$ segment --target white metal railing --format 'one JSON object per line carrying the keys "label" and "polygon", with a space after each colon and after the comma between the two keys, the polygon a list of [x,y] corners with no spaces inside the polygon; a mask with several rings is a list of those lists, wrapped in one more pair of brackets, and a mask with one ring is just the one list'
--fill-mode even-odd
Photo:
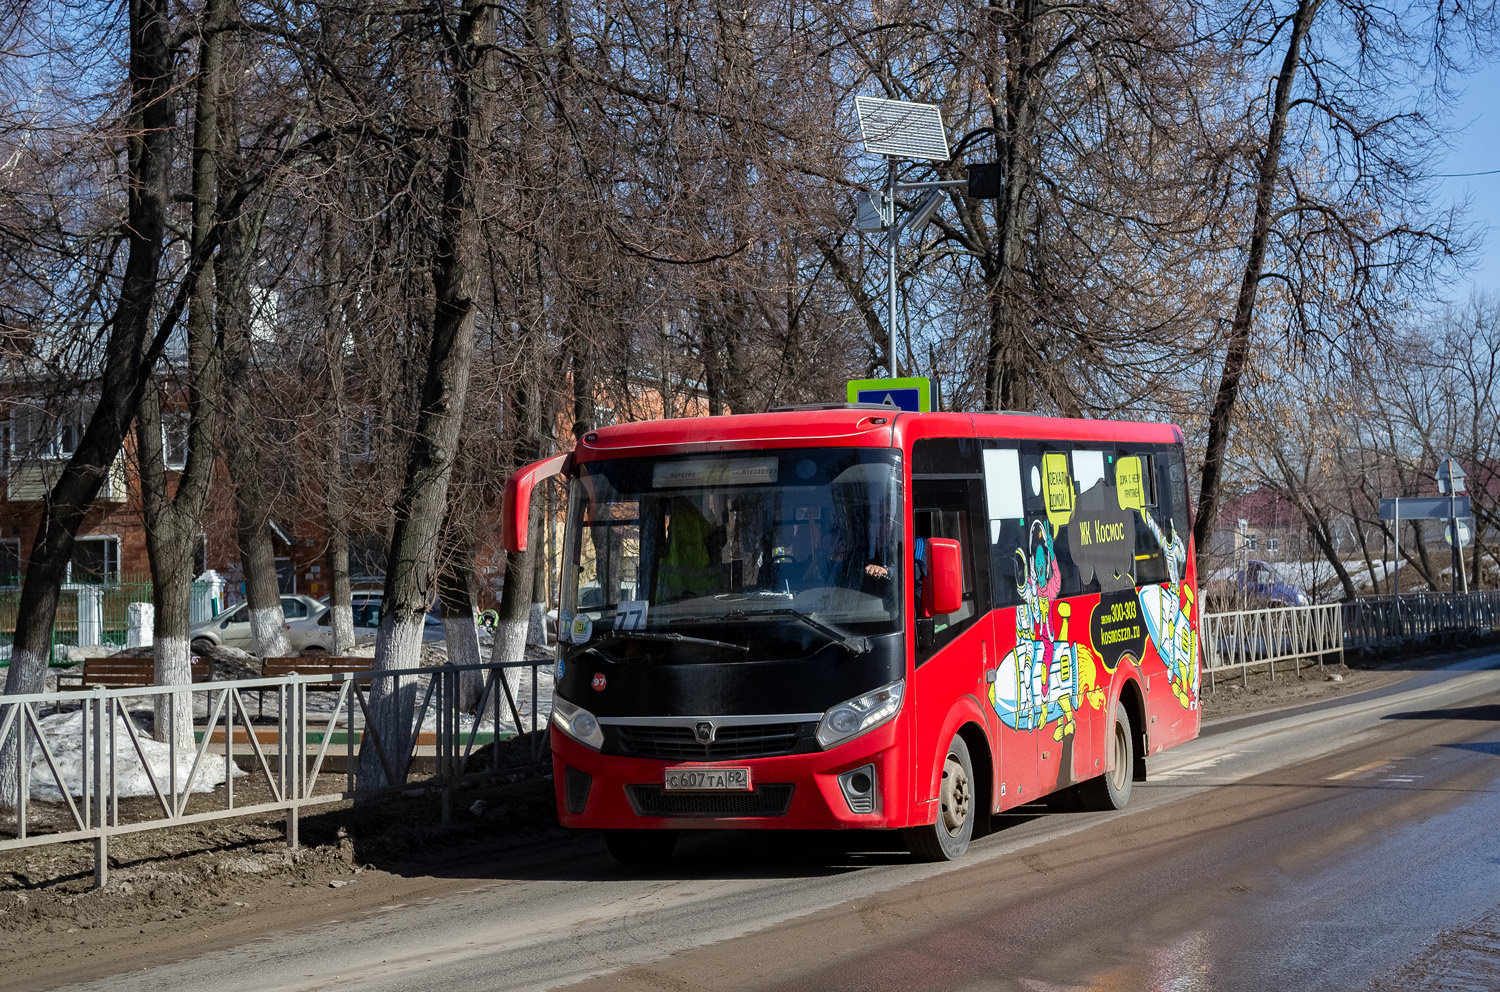
{"label": "white metal railing", "polygon": [[1210,689],[1214,686],[1218,674],[1237,671],[1247,685],[1249,668],[1267,665],[1274,680],[1276,663],[1290,663],[1299,674],[1302,663],[1316,662],[1321,671],[1325,659],[1335,655],[1341,663],[1345,649],[1342,604],[1280,607],[1202,614],[1203,672],[1209,676]]}
{"label": "white metal railing", "polygon": [[[0,850],[92,839],[95,886],[108,883],[108,844],[111,836],[195,822],[285,811],[287,846],[296,848],[302,809],[384,791],[410,791],[416,761],[431,758],[432,772],[418,787],[441,795],[444,823],[451,817],[451,792],[461,778],[498,771],[500,748],[491,747],[487,769],[470,767],[477,743],[499,740],[503,726],[520,732],[527,721],[504,669],[531,669],[529,730],[539,729],[538,661],[330,675],[304,675],[185,685],[0,696],[0,752],[20,783],[13,808],[0,810]],[[411,722],[397,720],[397,740],[382,740],[371,714],[399,699],[410,708]],[[131,715],[145,710],[166,718],[161,741],[142,735]],[[461,713],[460,685],[467,673],[477,673],[481,681],[477,706]],[[247,696],[269,696],[274,722],[255,722]],[[360,760],[379,765],[386,784],[377,787],[360,782]],[[66,753],[48,744],[49,733],[57,742],[58,721],[65,721]],[[124,796],[130,780],[150,787]],[[371,755],[361,758],[361,745],[369,743]]]}
{"label": "white metal railing", "polygon": [[1500,591],[1484,590],[1465,593],[1447,593],[1429,592],[1407,594],[1395,599],[1387,597],[1358,599],[1343,605],[1349,647],[1365,649],[1392,646],[1424,641],[1436,636],[1460,633],[1489,633],[1500,629]]}

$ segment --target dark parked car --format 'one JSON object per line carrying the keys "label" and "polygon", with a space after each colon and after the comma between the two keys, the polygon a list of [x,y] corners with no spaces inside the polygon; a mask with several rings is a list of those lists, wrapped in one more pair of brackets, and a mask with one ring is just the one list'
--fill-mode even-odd
{"label": "dark parked car", "polygon": [[1270,564],[1257,560],[1249,560],[1238,573],[1238,589],[1242,599],[1251,603],[1275,606],[1292,606],[1309,605],[1314,601],[1305,590],[1291,583]]}

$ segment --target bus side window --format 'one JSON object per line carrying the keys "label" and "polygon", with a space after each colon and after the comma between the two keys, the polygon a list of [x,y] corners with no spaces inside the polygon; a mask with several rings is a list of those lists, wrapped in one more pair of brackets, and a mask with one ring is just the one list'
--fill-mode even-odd
{"label": "bus side window", "polygon": [[919,554],[925,553],[925,542],[933,537],[958,540],[961,550],[964,589],[963,600],[959,610],[945,615],[926,614],[918,587],[924,578],[923,569],[918,565],[914,590],[918,597],[913,604],[917,641],[917,663],[921,663],[967,628],[980,615],[976,609],[977,589],[972,521],[978,480],[962,479],[935,479],[913,481],[913,526]]}
{"label": "bus side window", "polygon": [[1072,505],[1076,507],[1077,489],[1070,455],[1065,442],[1028,442],[1021,449],[1022,492],[1026,508],[1026,524],[1024,533],[1016,548],[1030,560],[1034,560],[1038,551],[1047,546],[1043,534],[1051,533],[1052,561],[1056,564],[1060,579],[1059,598],[1080,595],[1083,591],[1080,573],[1071,553],[1072,527],[1066,523],[1055,528],[1047,509],[1047,497],[1072,490]]}
{"label": "bus side window", "polygon": [[994,609],[1018,605],[1021,601],[1020,588],[1024,582],[1020,559],[1016,553],[1026,544],[1026,513],[1019,448],[990,447],[983,451],[983,463],[986,500],[987,534],[992,590],[991,602]]}
{"label": "bus side window", "polygon": [[1185,546],[1192,528],[1189,512],[1186,471],[1183,451],[1181,445],[1172,445],[1165,448],[1159,461],[1165,465],[1166,484],[1162,488],[1170,497],[1170,517],[1179,537]]}
{"label": "bus side window", "polygon": [[1074,520],[1060,528],[1057,540],[1060,560],[1066,560],[1074,565],[1071,585],[1067,566],[1063,566],[1064,595],[1091,594],[1101,591],[1101,581],[1096,571],[1084,582],[1084,569],[1078,567],[1071,552],[1079,527],[1076,522],[1089,506],[1097,506],[1100,500],[1112,508],[1115,504],[1113,462],[1114,452],[1095,448],[1074,447],[1069,456],[1075,497]]}
{"label": "bus side window", "polygon": [[1125,463],[1129,458],[1138,460],[1142,508],[1131,511],[1135,518],[1135,572],[1137,585],[1142,586],[1166,582],[1169,578],[1165,550],[1153,532],[1147,518],[1170,538],[1170,519],[1160,504],[1158,471],[1160,460],[1155,448],[1147,446],[1122,446],[1119,450],[1119,463]]}

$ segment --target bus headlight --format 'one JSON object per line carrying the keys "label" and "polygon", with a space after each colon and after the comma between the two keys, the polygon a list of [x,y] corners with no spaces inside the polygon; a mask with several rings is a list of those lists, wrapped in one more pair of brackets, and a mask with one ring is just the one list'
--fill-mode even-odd
{"label": "bus headlight", "polygon": [[555,727],[578,742],[598,751],[604,742],[603,734],[598,721],[592,713],[554,694],[553,703],[552,722]]}
{"label": "bus headlight", "polygon": [[816,734],[817,741],[825,750],[859,736],[889,721],[899,710],[904,693],[904,680],[898,680],[871,692],[841,703],[827,711],[820,722]]}

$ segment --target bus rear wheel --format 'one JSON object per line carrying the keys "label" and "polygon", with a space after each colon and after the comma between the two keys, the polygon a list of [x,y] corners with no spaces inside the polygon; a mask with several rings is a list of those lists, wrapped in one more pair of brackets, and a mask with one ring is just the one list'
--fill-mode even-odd
{"label": "bus rear wheel", "polygon": [[663,863],[669,858],[676,846],[679,835],[677,830],[625,829],[611,829],[603,831],[606,846],[610,854],[622,864],[634,867],[645,867]]}
{"label": "bus rear wheel", "polygon": [[1078,785],[1078,797],[1085,809],[1107,811],[1124,809],[1128,802],[1132,788],[1134,764],[1134,736],[1129,715],[1124,706],[1118,706],[1108,745],[1112,752],[1112,767],[1107,773]]}
{"label": "bus rear wheel", "polygon": [[908,849],[912,855],[923,860],[940,862],[955,860],[965,853],[972,837],[976,818],[973,767],[967,746],[962,737],[956,735],[946,749],[939,791],[939,809],[935,824],[906,828],[903,832]]}

